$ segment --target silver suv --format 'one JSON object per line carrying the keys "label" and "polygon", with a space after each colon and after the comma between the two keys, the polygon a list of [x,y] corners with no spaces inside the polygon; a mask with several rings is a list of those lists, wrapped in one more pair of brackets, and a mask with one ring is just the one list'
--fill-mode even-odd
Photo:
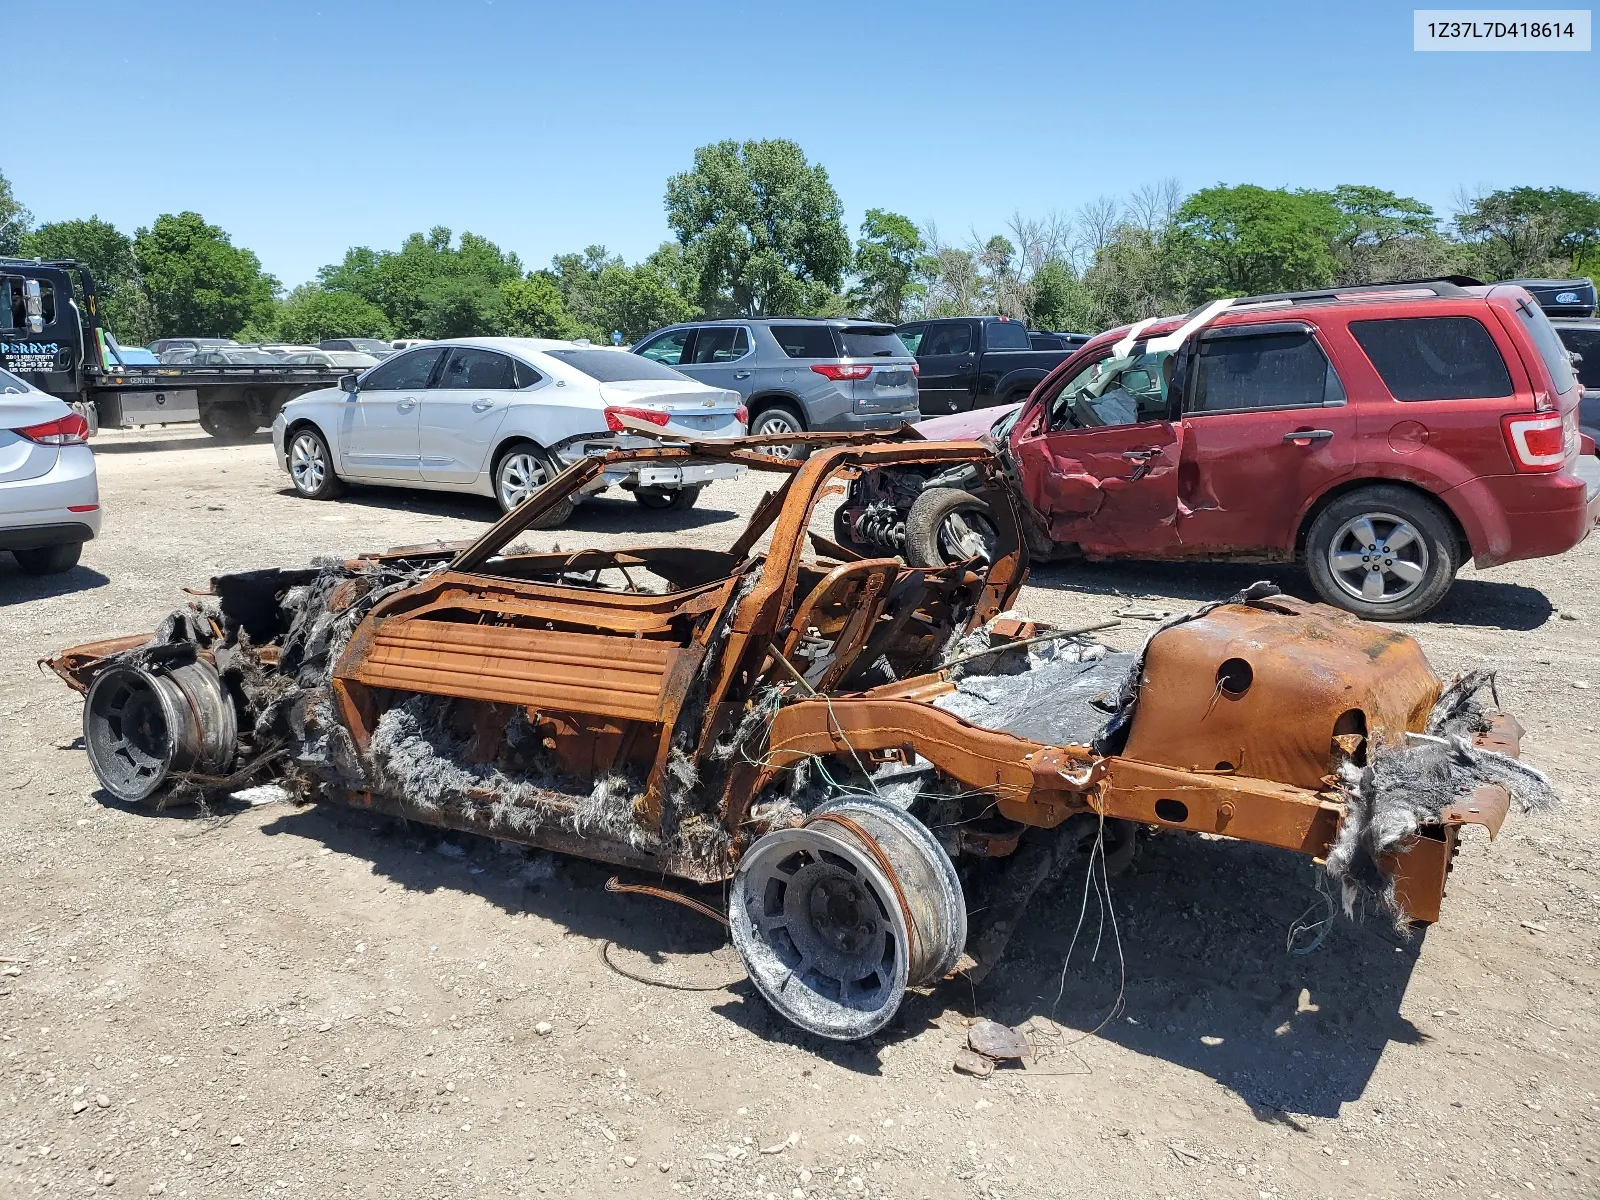
{"label": "silver suv", "polygon": [[[669,366],[707,384],[740,392],[748,409],[750,434],[891,429],[919,419],[916,360],[890,325],[845,319],[793,318],[742,318],[673,326],[651,334],[635,345],[633,352]],[[805,452],[784,450],[783,456]]]}

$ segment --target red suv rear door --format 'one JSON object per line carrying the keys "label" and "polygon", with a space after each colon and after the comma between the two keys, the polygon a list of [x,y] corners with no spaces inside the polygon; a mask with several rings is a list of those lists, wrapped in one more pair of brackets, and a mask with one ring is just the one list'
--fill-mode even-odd
{"label": "red suv rear door", "polygon": [[1187,359],[1184,387],[1183,450],[1178,477],[1178,533],[1185,555],[1239,554],[1289,558],[1294,552],[1300,516],[1309,500],[1352,472],[1356,453],[1356,414],[1329,356],[1310,324],[1292,320],[1214,328],[1203,334]]}

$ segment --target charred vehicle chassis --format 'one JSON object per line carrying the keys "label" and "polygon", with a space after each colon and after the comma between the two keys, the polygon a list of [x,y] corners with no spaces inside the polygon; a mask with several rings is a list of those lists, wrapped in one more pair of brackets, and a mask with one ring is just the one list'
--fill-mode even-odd
{"label": "charred vehicle chassis", "polygon": [[[1480,705],[1480,675],[1441,685],[1412,639],[1260,586],[1162,626],[1132,655],[1009,613],[1028,566],[1019,515],[993,455],[978,444],[806,435],[821,448],[804,464],[758,453],[763,438],[618,452],[577,462],[470,545],[415,547],[304,568],[227,574],[151,634],[66,649],[48,664],[84,696],[85,746],[104,789],[129,804],[217,796],[275,777],[302,800],[335,802],[703,883],[729,881],[731,934],[758,989],[785,1018],[827,1038],[862,1038],[891,1020],[907,988],[938,983],[962,961],[971,976],[992,970],[1035,888],[1072,855],[1098,852],[1105,867],[1125,865],[1140,831],[1190,831],[1252,841],[1317,857],[1347,893],[1372,891],[1398,919],[1436,920],[1461,825],[1498,830],[1513,800],[1530,807],[1550,798],[1544,778],[1518,762],[1516,721]],[[670,547],[538,553],[513,542],[617,460],[665,462],[725,460],[787,475],[728,550]],[[855,554],[813,528],[855,480],[880,467],[932,478],[955,471],[989,522],[984,552],[938,568]]]}

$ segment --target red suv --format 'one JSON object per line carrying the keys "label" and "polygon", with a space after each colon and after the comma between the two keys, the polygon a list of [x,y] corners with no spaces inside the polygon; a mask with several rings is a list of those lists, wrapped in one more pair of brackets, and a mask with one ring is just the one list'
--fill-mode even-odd
{"label": "red suv", "polygon": [[[1031,519],[1034,553],[1109,558],[1303,561],[1321,598],[1365,617],[1416,618],[1440,602],[1467,557],[1481,567],[1561,553],[1582,541],[1600,517],[1600,461],[1577,425],[1582,388],[1551,322],[1523,288],[1453,278],[1218,301],[1185,317],[1165,318],[1100,334],[1051,373],[1019,408],[938,418],[918,426],[929,438],[988,436],[1007,457]],[[988,552],[986,502],[953,479],[929,478],[912,488],[868,477],[858,481],[835,522],[846,544],[897,549],[927,565]]]}

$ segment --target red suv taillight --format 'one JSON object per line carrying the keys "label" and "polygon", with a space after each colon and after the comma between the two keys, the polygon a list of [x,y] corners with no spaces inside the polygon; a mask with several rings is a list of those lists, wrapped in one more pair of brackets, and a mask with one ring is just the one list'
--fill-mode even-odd
{"label": "red suv taillight", "polygon": [[605,407],[604,415],[608,429],[613,432],[623,432],[627,427],[624,418],[636,420],[663,427],[670,422],[670,413],[662,410],[628,407]]}
{"label": "red suv taillight", "polygon": [[871,374],[873,367],[869,364],[819,364],[811,366],[811,370],[828,378],[836,381],[865,379]]}
{"label": "red suv taillight", "polygon": [[88,421],[78,413],[74,412],[56,420],[13,430],[20,436],[36,443],[46,445],[78,445],[87,443],[89,435]]}
{"label": "red suv taillight", "polygon": [[1569,422],[1555,412],[1529,416],[1511,415],[1502,418],[1503,431],[1514,462],[1520,472],[1542,473],[1559,470],[1566,456],[1566,444],[1569,432],[1575,436],[1576,426],[1570,432],[1567,427]]}

